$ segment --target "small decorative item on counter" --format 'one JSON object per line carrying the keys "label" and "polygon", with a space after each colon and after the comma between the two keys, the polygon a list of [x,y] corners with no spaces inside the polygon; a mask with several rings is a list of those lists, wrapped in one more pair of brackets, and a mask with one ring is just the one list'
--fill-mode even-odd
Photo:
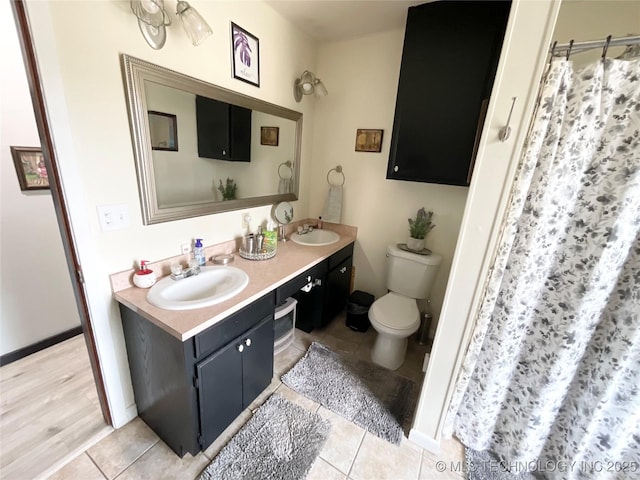
{"label": "small decorative item on counter", "polygon": [[433,211],[426,212],[424,206],[418,210],[415,219],[408,219],[409,225],[410,236],[407,240],[406,246],[409,250],[417,252],[424,250],[425,246],[424,240],[426,236],[435,226],[431,220],[433,215]]}
{"label": "small decorative item on counter", "polygon": [[156,283],[157,278],[155,272],[147,267],[148,261],[146,260],[140,260],[140,268],[134,273],[133,280],[134,285],[140,288],[148,288],[152,286]]}
{"label": "small decorative item on counter", "polygon": [[204,266],[206,263],[206,257],[204,252],[204,248],[202,243],[202,239],[197,238],[196,240],[195,238],[194,251],[194,258],[199,266]]}
{"label": "small decorative item on counter", "polygon": [[242,258],[250,260],[266,260],[276,256],[277,240],[276,228],[268,228],[265,232],[261,225],[256,234],[249,234],[243,238],[243,243],[239,250],[239,254]]}
{"label": "small decorative item on counter", "polygon": [[264,242],[264,248],[268,251],[275,251],[277,247],[277,241],[278,237],[277,226],[274,222],[269,222],[266,230],[264,233],[265,237]]}

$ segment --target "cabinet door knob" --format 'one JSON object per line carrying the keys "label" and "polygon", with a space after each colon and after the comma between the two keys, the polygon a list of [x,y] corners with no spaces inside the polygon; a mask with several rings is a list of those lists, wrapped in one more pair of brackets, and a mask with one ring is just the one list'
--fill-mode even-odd
{"label": "cabinet door knob", "polygon": [[339,272],[344,274],[346,272],[347,268],[348,267],[343,267],[339,270],[341,271]]}
{"label": "cabinet door knob", "polygon": [[222,150],[222,155],[226,155],[226,153],[227,155],[226,150]]}
{"label": "cabinet door knob", "polygon": [[244,345],[241,344],[237,346],[237,350],[240,352],[243,352],[244,348]]}
{"label": "cabinet door knob", "polygon": [[399,169],[398,166],[394,166],[394,172],[398,172]]}
{"label": "cabinet door knob", "polygon": [[246,338],[244,343],[247,347],[251,346],[252,342],[250,338]]}

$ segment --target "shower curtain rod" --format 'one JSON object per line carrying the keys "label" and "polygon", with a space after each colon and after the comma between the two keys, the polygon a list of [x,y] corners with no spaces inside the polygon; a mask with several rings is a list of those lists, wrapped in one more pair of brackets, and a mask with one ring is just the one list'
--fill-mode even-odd
{"label": "shower curtain rod", "polygon": [[[561,56],[566,55],[569,50],[571,54],[577,53],[593,49],[604,48],[607,43],[607,39],[588,41],[579,42],[567,43],[551,45],[549,51],[552,56]],[[608,47],[621,46],[627,46],[636,44],[640,44],[640,35],[635,35],[626,37],[612,38],[608,43]]]}

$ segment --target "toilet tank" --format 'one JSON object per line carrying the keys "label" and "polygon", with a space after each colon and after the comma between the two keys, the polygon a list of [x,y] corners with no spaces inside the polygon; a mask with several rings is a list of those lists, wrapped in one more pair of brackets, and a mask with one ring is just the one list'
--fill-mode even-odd
{"label": "toilet tank", "polygon": [[438,269],[442,259],[440,255],[433,253],[429,255],[422,255],[403,250],[394,244],[387,247],[386,284],[387,288],[391,291],[407,297],[419,299],[424,299],[428,298],[434,283]]}

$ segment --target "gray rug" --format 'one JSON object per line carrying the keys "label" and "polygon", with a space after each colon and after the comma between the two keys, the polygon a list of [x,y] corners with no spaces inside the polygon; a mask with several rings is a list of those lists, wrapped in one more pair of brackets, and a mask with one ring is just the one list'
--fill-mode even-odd
{"label": "gray rug", "polygon": [[531,473],[527,472],[510,472],[506,470],[506,465],[502,463],[498,458],[488,451],[478,451],[465,447],[465,455],[468,480],[535,480],[536,477]]}
{"label": "gray rug", "polygon": [[251,418],[221,451],[207,468],[200,474],[199,480],[214,480],[275,479],[298,480],[306,476],[327,438],[330,431],[330,422],[274,393],[257,411]]}
{"label": "gray rug", "polygon": [[383,368],[348,355],[339,355],[320,344],[313,342],[305,355],[291,370],[282,377],[282,381],[292,389],[381,438],[398,445],[403,437],[403,430],[408,432],[417,401],[418,391],[417,385],[412,381]]}

